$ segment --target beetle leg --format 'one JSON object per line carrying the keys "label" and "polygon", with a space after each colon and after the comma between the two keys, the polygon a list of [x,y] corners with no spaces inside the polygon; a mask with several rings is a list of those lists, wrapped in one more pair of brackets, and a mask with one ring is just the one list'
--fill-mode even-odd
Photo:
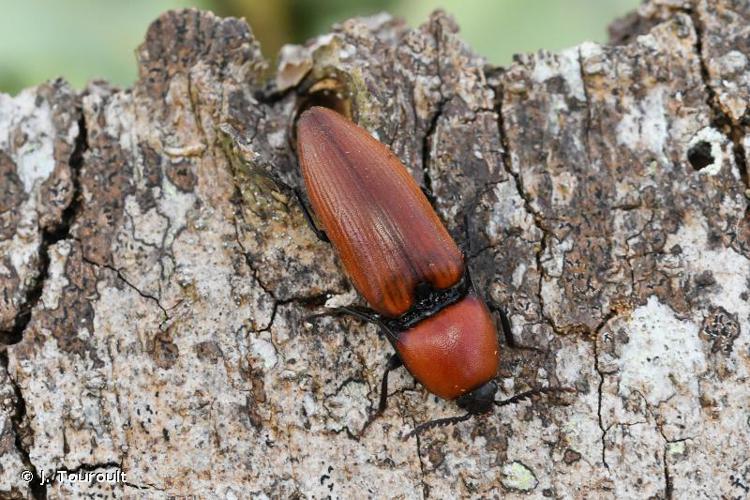
{"label": "beetle leg", "polygon": [[420,186],[420,189],[427,199],[432,207],[435,208],[436,200],[434,193],[428,187],[424,186]]}
{"label": "beetle leg", "polygon": [[326,313],[321,313],[315,316],[334,315],[350,315],[366,322],[376,324],[377,326],[381,326],[381,321],[378,314],[364,307],[353,305],[348,306],[342,306],[328,309]]}
{"label": "beetle leg", "polygon": [[[463,211],[462,220],[463,218],[463,223],[460,228],[457,228],[457,232],[462,229],[463,237],[458,240],[458,245],[467,260],[472,259],[476,257],[489,248],[489,246],[482,243],[481,236],[481,230],[476,228],[472,218],[470,215],[476,205],[476,201]],[[479,246],[475,245],[472,245],[472,234],[475,234],[475,243],[479,243]]]}
{"label": "beetle leg", "polygon": [[383,334],[385,334],[390,340],[394,342],[398,340],[398,335],[386,325],[378,314],[364,307],[352,306],[340,306],[342,307],[332,308],[325,312],[308,316],[308,319],[314,319],[318,317],[345,314],[349,315],[366,322],[371,323],[377,326]]}
{"label": "beetle leg", "polygon": [[502,330],[507,342],[510,347],[517,347],[515,340],[512,333],[512,329],[507,313],[503,307],[499,307],[495,309],[500,318]]}
{"label": "beetle leg", "polygon": [[501,325],[505,336],[512,340],[512,330],[510,322],[506,312],[504,308],[498,308],[497,311],[500,317],[501,321]]}
{"label": "beetle leg", "polygon": [[321,229],[317,227],[308,208],[303,199],[302,195],[298,189],[294,189],[294,193],[303,213],[304,216],[307,223],[311,229],[320,240],[327,243],[331,243],[326,233]]}
{"label": "beetle leg", "polygon": [[387,406],[388,388],[388,377],[390,372],[404,365],[398,355],[394,352],[389,358],[386,365],[381,382],[380,394],[380,398],[377,410],[371,413],[359,434],[361,436],[374,420],[383,414]]}
{"label": "beetle leg", "polygon": [[494,305],[491,301],[487,303],[490,310],[497,314],[500,319],[501,329],[504,337],[508,346],[512,348],[520,348],[513,337],[511,324],[506,311],[504,308]]}
{"label": "beetle leg", "polygon": [[398,336],[383,322],[378,314],[368,309],[354,306],[343,306],[332,310],[333,313],[339,313],[348,314],[364,321],[374,324],[379,327],[381,331],[393,341],[398,341]]}
{"label": "beetle leg", "polygon": [[285,194],[292,192],[299,204],[306,222],[318,238],[323,242],[330,243],[329,239],[324,231],[316,226],[309,209],[306,204],[299,188],[293,187],[283,181],[275,175],[268,173],[263,174],[274,183]]}
{"label": "beetle leg", "polygon": [[375,413],[371,418],[371,419],[382,414],[385,410],[387,405],[388,387],[388,378],[389,372],[402,366],[403,366],[401,358],[395,353],[390,356],[390,357],[387,363],[381,382],[380,399],[377,411]]}

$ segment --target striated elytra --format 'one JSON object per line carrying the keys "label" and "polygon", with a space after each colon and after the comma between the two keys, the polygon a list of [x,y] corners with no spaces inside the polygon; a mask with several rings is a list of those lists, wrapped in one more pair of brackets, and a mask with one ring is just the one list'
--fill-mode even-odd
{"label": "striated elytra", "polygon": [[393,153],[363,130],[333,111],[324,108],[314,107],[303,113],[298,122],[298,154],[310,202],[355,286],[375,311],[389,317],[397,317],[414,306],[416,286],[422,281],[442,290],[452,286],[460,280],[464,271],[463,259],[460,251],[417,184]]}
{"label": "striated elytra", "polygon": [[[388,371],[403,364],[427,390],[445,399],[454,400],[468,412],[463,416],[432,421],[417,428],[415,433],[433,426],[457,422],[506,402],[494,401],[499,348],[496,326],[484,302],[473,288],[461,252],[418,185],[395,155],[366,131],[332,110],[313,106],[300,116],[297,123],[297,152],[310,205],[355,287],[373,310],[341,308],[345,312],[377,324],[388,336],[396,352],[389,363],[382,382],[380,407],[367,424],[385,409]],[[536,390],[516,396],[515,400],[548,390]]]}

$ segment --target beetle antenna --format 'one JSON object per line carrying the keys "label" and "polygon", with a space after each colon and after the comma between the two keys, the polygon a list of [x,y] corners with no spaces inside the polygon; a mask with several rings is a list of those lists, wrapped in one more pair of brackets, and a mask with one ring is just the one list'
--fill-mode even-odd
{"label": "beetle antenna", "polygon": [[494,404],[499,407],[504,406],[511,405],[523,400],[529,399],[535,395],[548,394],[552,394],[560,392],[574,392],[571,388],[551,387],[540,387],[517,394],[507,399],[499,401],[494,401]]}
{"label": "beetle antenna", "polygon": [[329,311],[308,316],[307,319],[313,320],[320,317],[337,315],[342,314],[347,314],[366,322],[374,324],[380,328],[393,342],[398,341],[398,337],[376,314],[364,312],[352,307],[344,306],[334,308],[329,310]]}
{"label": "beetle antenna", "polygon": [[424,431],[436,427],[451,425],[465,421],[476,415],[476,414],[470,412],[460,416],[432,420],[421,424],[416,427],[410,432],[403,436],[402,440],[407,440],[412,437],[420,434]]}
{"label": "beetle antenna", "polygon": [[[561,392],[575,392],[573,389],[557,387],[540,387],[517,394],[507,399],[493,402],[497,407],[515,404],[520,401],[528,399],[535,395],[550,394]],[[436,427],[451,425],[465,421],[478,414],[470,412],[460,416],[432,420],[421,424],[405,435],[402,439],[406,440],[421,433],[426,430]]]}

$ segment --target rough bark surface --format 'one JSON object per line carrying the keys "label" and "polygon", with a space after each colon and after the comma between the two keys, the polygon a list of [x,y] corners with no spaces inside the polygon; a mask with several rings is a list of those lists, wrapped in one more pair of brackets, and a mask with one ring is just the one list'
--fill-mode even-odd
{"label": "rough bark surface", "polygon": [[[439,12],[415,30],[385,15],[347,21],[303,47],[286,47],[272,77],[246,22],[191,10],[166,13],[152,24],[138,54],[140,77],[132,89],[121,90],[97,81],[78,94],[60,80],[0,99],[0,330],[6,348],[0,359],[0,492],[7,497],[64,498],[73,495],[241,497],[438,497],[474,496],[647,498],[740,497],[750,495],[750,227],[748,201],[750,5],[740,0],[694,1],[653,0],[611,27],[613,45],[584,44],[562,52],[519,56],[508,68],[489,67],[463,43],[451,18]],[[505,395],[538,385],[575,387],[576,394],[528,402],[406,441],[400,436],[421,421],[458,414],[457,407],[427,394],[405,371],[392,374],[388,410],[362,434],[390,348],[374,327],[348,318],[308,318],[329,306],[358,301],[329,246],[316,240],[285,184],[299,185],[291,125],[300,106],[315,99],[337,104],[391,148],[434,195],[438,210],[464,248],[477,286],[493,306],[507,309],[513,330],[502,338],[500,385]],[[126,472],[127,481],[115,484],[58,481],[36,486],[40,478],[57,470]],[[36,476],[31,485],[19,473],[25,468]]]}

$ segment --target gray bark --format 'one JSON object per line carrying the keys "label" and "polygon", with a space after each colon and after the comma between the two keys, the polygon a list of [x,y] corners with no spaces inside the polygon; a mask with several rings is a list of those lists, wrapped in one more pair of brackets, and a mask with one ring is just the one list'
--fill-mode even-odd
{"label": "gray bark", "polygon": [[[742,497],[750,493],[750,224],[748,216],[748,105],[750,101],[750,5],[738,0],[694,1],[653,0],[611,27],[612,45],[584,44],[564,51],[520,56],[507,68],[490,67],[460,40],[454,21],[440,11],[415,30],[385,15],[347,21],[305,46],[286,48],[269,85],[267,65],[246,22],[192,10],[166,13],[152,24],[138,52],[139,78],[131,90],[94,82],[79,94],[59,79],[0,99],[0,327],[4,345],[0,375],[0,493],[10,497],[60,498],[101,494],[123,497],[388,496],[405,498],[462,496],[647,498]],[[422,421],[459,414],[455,404],[432,397],[403,370],[393,372],[388,410],[362,434],[391,347],[372,327],[348,318],[308,319],[329,305],[358,301],[330,247],[316,240],[294,200],[269,175],[293,186],[300,183],[290,134],[296,109],[312,97],[336,102],[396,153],[436,198],[436,206],[456,238],[466,244],[468,264],[483,296],[509,313],[513,331],[502,338],[500,385],[506,395],[534,386],[573,386],[575,394],[527,402],[404,442],[400,436]],[[115,484],[59,481],[33,487],[19,474],[26,468],[38,479],[57,470],[126,472],[126,481]]]}

